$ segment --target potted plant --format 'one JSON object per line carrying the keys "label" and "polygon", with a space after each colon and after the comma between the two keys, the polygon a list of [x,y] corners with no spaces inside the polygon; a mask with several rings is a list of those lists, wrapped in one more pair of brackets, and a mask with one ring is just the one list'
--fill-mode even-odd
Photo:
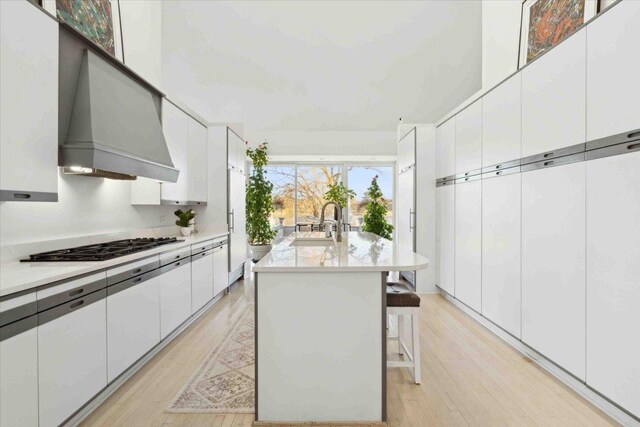
{"label": "potted plant", "polygon": [[[342,218],[346,218],[345,211],[347,207],[349,201],[355,197],[356,193],[352,190],[345,186],[343,182],[339,182],[334,184],[330,184],[325,194],[325,201],[334,201],[340,204],[342,211]],[[337,219],[337,213],[335,213],[336,217],[333,219]]]}
{"label": "potted plant", "polygon": [[254,261],[258,261],[272,249],[271,241],[276,236],[276,231],[272,229],[269,218],[274,209],[272,197],[273,184],[266,177],[265,167],[268,163],[267,147],[268,143],[266,142],[261,144],[255,149],[248,148],[246,153],[251,161],[253,166],[250,173],[246,190],[246,231],[248,236],[248,240]]}
{"label": "potted plant", "polygon": [[182,235],[186,237],[190,235],[192,230],[191,227],[191,222],[195,217],[195,212],[191,209],[184,211],[178,208],[174,213],[178,218],[175,223],[177,225],[180,227]]}
{"label": "potted plant", "polygon": [[378,176],[376,175],[372,180],[370,187],[366,191],[365,196],[370,200],[366,207],[363,222],[362,231],[370,232],[392,241],[392,235],[394,227],[386,221],[386,216],[388,209],[387,204],[389,203],[381,196],[383,196],[382,192],[377,182]]}

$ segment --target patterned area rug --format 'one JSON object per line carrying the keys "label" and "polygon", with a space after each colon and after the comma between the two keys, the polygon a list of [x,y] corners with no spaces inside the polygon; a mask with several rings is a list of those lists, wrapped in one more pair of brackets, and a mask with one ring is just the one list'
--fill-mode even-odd
{"label": "patterned area rug", "polygon": [[205,359],[188,382],[178,394],[165,412],[176,413],[210,413],[219,414],[242,413],[254,413],[254,391],[255,373],[254,336],[255,325],[253,304],[249,304],[222,341]]}

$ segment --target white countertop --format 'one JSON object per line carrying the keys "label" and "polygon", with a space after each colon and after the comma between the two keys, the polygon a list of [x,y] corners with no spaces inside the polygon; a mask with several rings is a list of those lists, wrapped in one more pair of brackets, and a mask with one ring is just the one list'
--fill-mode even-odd
{"label": "white countertop", "polygon": [[208,240],[228,235],[228,232],[199,232],[187,237],[178,237],[181,241],[171,244],[162,245],[155,248],[100,262],[16,262],[2,264],[0,274],[0,297],[31,289],[57,281],[100,270],[182,248]]}
{"label": "white countertop", "polygon": [[430,264],[428,259],[414,252],[409,247],[400,247],[397,243],[366,232],[353,232],[343,233],[341,243],[334,242],[328,246],[290,246],[295,238],[324,237],[324,233],[312,232],[297,232],[291,234],[280,243],[274,246],[271,252],[253,267],[253,272],[295,272],[306,271],[310,272],[337,271],[410,271],[424,269]]}

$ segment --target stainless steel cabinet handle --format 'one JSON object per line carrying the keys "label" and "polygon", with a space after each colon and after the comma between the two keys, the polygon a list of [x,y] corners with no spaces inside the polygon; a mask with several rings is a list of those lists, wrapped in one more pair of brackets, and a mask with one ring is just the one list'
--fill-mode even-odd
{"label": "stainless steel cabinet handle", "polygon": [[84,300],[80,300],[78,301],[73,303],[69,305],[69,309],[70,311],[75,309],[83,305],[84,304]]}
{"label": "stainless steel cabinet handle", "polygon": [[72,291],[68,294],[69,296],[70,297],[82,294],[84,291],[83,287]]}
{"label": "stainless steel cabinet handle", "polygon": [[414,212],[410,209],[409,215],[410,213],[409,224],[409,229],[410,231],[414,229],[416,228],[414,227],[412,219],[414,218],[415,212]]}
{"label": "stainless steel cabinet handle", "polygon": [[233,232],[235,231],[235,213],[233,208],[229,214],[231,218],[230,225],[230,231]]}
{"label": "stainless steel cabinet handle", "polygon": [[640,131],[635,131],[637,132],[633,132],[627,135],[627,139],[628,138],[640,137]]}
{"label": "stainless steel cabinet handle", "polygon": [[545,153],[543,156],[543,158],[547,158],[552,156],[554,153],[552,152],[548,152],[550,153]]}
{"label": "stainless steel cabinet handle", "polygon": [[496,169],[500,169],[502,165],[496,165],[495,167]]}
{"label": "stainless steel cabinet handle", "polygon": [[27,200],[31,198],[31,194],[27,193],[13,193],[13,197],[14,199],[23,200]]}
{"label": "stainless steel cabinet handle", "polygon": [[637,144],[631,144],[627,146],[628,151],[629,150],[632,150],[640,148],[640,143],[635,143]]}
{"label": "stainless steel cabinet handle", "polygon": [[550,166],[554,164],[554,161],[552,160],[550,161],[544,162],[544,164],[542,165],[546,166]]}

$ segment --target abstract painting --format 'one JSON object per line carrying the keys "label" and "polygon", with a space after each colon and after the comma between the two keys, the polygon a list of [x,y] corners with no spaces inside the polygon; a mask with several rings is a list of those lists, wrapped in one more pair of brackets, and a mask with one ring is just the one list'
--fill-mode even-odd
{"label": "abstract painting", "polygon": [[553,47],[572,34],[597,12],[597,0],[524,0],[522,7],[521,33],[519,67],[523,66]]}
{"label": "abstract painting", "polygon": [[56,11],[58,18],[71,26],[80,32],[96,44],[114,56],[116,55],[115,18],[111,0],[56,0]]}

